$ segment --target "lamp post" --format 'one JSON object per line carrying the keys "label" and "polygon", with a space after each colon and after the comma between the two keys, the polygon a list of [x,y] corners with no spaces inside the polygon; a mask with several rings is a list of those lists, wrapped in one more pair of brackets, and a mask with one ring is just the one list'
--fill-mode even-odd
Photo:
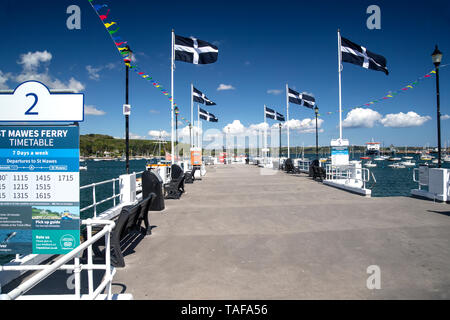
{"label": "lamp post", "polygon": [[[128,45],[127,44],[125,51],[122,52],[129,54],[128,55],[124,60],[126,68],[126,96],[125,101],[126,107],[123,108],[129,108],[129,69],[130,63],[132,59],[132,51]],[[125,116],[125,129],[126,133],[125,142],[126,146],[125,150],[126,156],[126,173],[129,174],[129,116],[130,110],[124,110]]]}
{"label": "lamp post", "polygon": [[281,167],[281,133],[282,125],[280,121],[279,126],[279,170]]}
{"label": "lamp post", "polygon": [[437,45],[436,46],[434,51],[432,54],[432,59],[434,66],[435,64],[436,78],[436,85],[437,107],[437,119],[438,141],[438,168],[441,168],[441,143],[440,122],[440,102],[439,81],[439,66],[441,62],[442,58],[442,52],[440,52]]}
{"label": "lamp post", "polygon": [[318,161],[318,117],[319,109],[316,104],[316,106],[314,108],[315,114],[316,130],[316,158]]}
{"label": "lamp post", "polygon": [[[178,122],[179,108],[177,107],[175,107],[174,111],[176,118],[175,124],[176,128],[175,130],[176,136],[176,141],[175,154],[175,158],[178,154]],[[175,159],[176,161],[176,158]]]}

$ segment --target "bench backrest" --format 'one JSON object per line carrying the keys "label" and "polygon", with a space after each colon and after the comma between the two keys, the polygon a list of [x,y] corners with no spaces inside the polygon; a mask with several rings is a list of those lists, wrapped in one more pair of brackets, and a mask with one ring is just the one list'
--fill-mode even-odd
{"label": "bench backrest", "polygon": [[181,176],[184,175],[183,169],[179,166],[177,164],[173,164],[171,168],[171,178],[172,180],[176,180],[180,179]]}
{"label": "bench backrest", "polygon": [[137,205],[127,206],[123,207],[117,220],[114,232],[117,232],[119,235],[119,239],[121,239],[126,235],[129,233],[130,229],[134,228],[135,224],[136,224],[136,220],[140,213],[141,208],[141,204],[135,204]]}
{"label": "bench backrest", "polygon": [[140,202],[140,211],[138,215],[137,216],[137,220],[135,221],[135,225],[139,225],[137,224],[142,220],[145,215],[150,209],[150,207],[152,203],[155,199],[156,197],[155,193],[150,193],[148,197]]}

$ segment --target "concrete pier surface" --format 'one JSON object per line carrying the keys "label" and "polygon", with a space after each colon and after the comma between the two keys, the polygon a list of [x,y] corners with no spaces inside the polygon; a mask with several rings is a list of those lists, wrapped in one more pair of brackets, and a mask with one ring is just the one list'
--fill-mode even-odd
{"label": "concrete pier surface", "polygon": [[[113,293],[129,292],[138,299],[450,299],[450,205],[406,197],[366,198],[314,182],[305,175],[288,175],[279,171],[274,175],[262,175],[258,167],[247,165],[208,166],[207,176],[191,185],[186,185],[186,192],[180,200],[166,200],[166,211],[149,213],[153,234],[144,238],[125,257],[126,267],[118,270],[114,278]],[[381,274],[381,290],[367,289],[368,266],[379,266]]]}

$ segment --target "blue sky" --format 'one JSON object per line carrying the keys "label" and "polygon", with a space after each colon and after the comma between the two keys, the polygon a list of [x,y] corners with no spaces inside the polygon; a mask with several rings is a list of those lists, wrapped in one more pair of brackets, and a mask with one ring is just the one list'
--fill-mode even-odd
{"label": "blue sky", "polygon": [[[218,104],[206,109],[218,116],[220,122],[216,124],[205,123],[204,127],[222,129],[237,119],[246,128],[262,122],[264,104],[286,115],[285,83],[296,90],[314,93],[322,115],[320,143],[326,145],[339,135],[338,124],[337,27],[343,36],[387,58],[390,76],[345,63],[342,78],[343,108],[365,103],[383,96],[390,90],[398,90],[432,70],[431,55],[436,43],[444,54],[443,64],[450,63],[450,2],[437,0],[431,4],[421,1],[281,1],[272,2],[236,1],[187,1],[128,1],[96,0],[97,4],[107,4],[111,10],[109,21],[117,21],[120,28],[119,33],[135,52],[138,65],[166,88],[170,90],[170,53],[171,29],[181,36],[195,36],[219,46],[219,60],[216,64],[196,66],[177,61],[175,77],[175,99],[184,117],[190,118],[190,82]],[[15,88],[20,80],[36,78],[51,86],[74,87],[85,93],[85,104],[98,115],[89,114],[81,127],[81,133],[100,133],[122,138],[124,134],[124,120],[121,109],[125,99],[125,72],[120,56],[105,29],[87,1],[3,1],[0,5],[0,25],[3,35],[0,57],[0,89]],[[435,78],[422,81],[418,87],[391,100],[372,106],[373,112],[355,114],[348,119],[344,134],[351,144],[363,144],[372,138],[386,144],[423,146],[436,144],[436,111]],[[148,131],[161,129],[170,132],[170,104],[167,97],[131,71],[130,78],[130,102],[132,106],[130,129],[134,136],[150,138]],[[449,115],[450,66],[441,70],[441,113]],[[315,137],[309,126],[291,131],[291,145],[313,145]],[[81,30],[68,30],[66,8],[74,3],[81,7]],[[366,9],[373,3],[381,8],[381,30],[368,30]],[[314,117],[311,110],[291,104],[290,111],[291,118],[301,120]],[[443,142],[450,139],[450,119],[441,122]],[[221,84],[231,86],[231,90],[217,90]],[[393,123],[400,127],[386,127],[385,123]]]}

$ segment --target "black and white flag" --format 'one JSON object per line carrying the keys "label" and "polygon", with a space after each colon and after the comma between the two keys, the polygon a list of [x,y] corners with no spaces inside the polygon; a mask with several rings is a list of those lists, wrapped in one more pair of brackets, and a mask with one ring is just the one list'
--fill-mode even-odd
{"label": "black and white flag", "polygon": [[200,108],[199,109],[199,117],[204,120],[211,122],[218,122],[218,118],[214,115],[211,113],[207,112],[207,111]]}
{"label": "black and white flag", "polygon": [[175,42],[174,46],[175,54],[175,60],[182,61],[189,63],[198,64],[208,64],[216,62],[218,58],[218,48],[215,46],[205,41],[196,39],[192,37],[188,38],[175,35]]}
{"label": "black and white flag", "polygon": [[266,118],[275,119],[276,117],[276,112],[273,110],[269,108],[265,107],[265,116]]}
{"label": "black and white flag", "polygon": [[346,62],[358,65],[364,68],[379,71],[383,71],[387,76],[389,73],[387,67],[386,68],[387,63],[386,58],[382,56],[369,51],[364,47],[356,44],[345,38],[341,37],[341,52],[342,62]]}
{"label": "black and white flag", "polygon": [[315,98],[312,96],[305,93],[299,93],[289,88],[288,93],[289,98],[289,102],[307,107],[312,109],[315,105]]}
{"label": "black and white flag", "polygon": [[276,112],[276,120],[281,121],[283,121],[284,123],[285,119],[284,115],[280,114],[281,113]]}
{"label": "black and white flag", "polygon": [[204,104],[205,104],[208,106],[216,105],[217,104],[207,98],[205,94],[204,94],[200,91],[194,87],[193,88],[193,93],[192,91],[193,101],[196,102]]}

